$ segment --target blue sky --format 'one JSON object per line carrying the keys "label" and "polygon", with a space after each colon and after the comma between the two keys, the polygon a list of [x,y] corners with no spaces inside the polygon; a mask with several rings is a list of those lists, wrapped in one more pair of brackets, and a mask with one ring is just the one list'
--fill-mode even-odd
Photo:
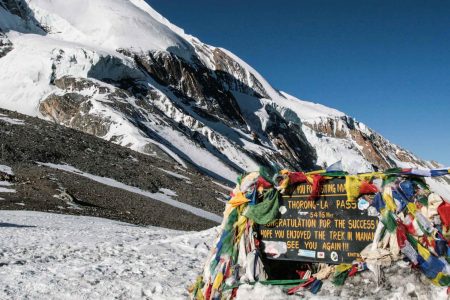
{"label": "blue sky", "polygon": [[207,0],[147,0],[151,6],[171,21],[204,42],[231,50],[258,70],[275,88],[285,91],[302,99],[317,102],[340,110],[367,124],[390,140],[414,152],[423,158],[436,160],[450,166],[450,34],[450,1],[442,0],[419,1],[327,0],[294,1],[288,0],[267,1]]}

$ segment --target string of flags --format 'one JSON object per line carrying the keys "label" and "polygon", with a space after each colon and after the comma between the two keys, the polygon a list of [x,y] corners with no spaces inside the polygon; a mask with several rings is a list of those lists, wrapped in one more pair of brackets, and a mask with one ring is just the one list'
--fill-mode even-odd
{"label": "string of flags", "polygon": [[[239,285],[259,283],[264,284],[283,285],[287,294],[294,294],[303,290],[308,290],[312,293],[318,293],[324,280],[330,277],[335,285],[343,285],[346,279],[366,270],[373,271],[376,277],[380,277],[380,268],[391,265],[394,261],[404,258],[409,261],[411,267],[419,270],[437,286],[450,287],[450,200],[431,191],[424,178],[450,175],[450,168],[427,170],[404,168],[389,169],[383,172],[373,172],[361,174],[349,174],[341,170],[340,163],[323,170],[306,173],[283,170],[275,174],[271,174],[265,169],[240,176],[225,209],[220,233],[216,238],[202,274],[190,288],[191,299],[201,300],[222,299],[233,299],[236,295]],[[310,201],[314,201],[320,197],[322,185],[331,179],[336,177],[345,178],[345,187],[348,200],[355,201],[363,196],[379,219],[373,241],[361,252],[361,256],[351,264],[330,265],[317,263],[313,272],[299,273],[299,280],[270,280],[265,270],[255,225],[260,224],[268,224],[276,219],[279,211],[279,200],[288,188],[304,182],[311,186]]]}

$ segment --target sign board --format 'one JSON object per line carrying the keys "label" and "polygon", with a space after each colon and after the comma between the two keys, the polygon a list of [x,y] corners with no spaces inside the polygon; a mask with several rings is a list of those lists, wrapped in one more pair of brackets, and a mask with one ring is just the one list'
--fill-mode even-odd
{"label": "sign board", "polygon": [[362,199],[354,201],[347,200],[345,185],[345,179],[335,178],[323,184],[320,198],[316,200],[307,200],[311,192],[311,185],[305,183],[296,187],[291,196],[283,196],[280,205],[279,219],[258,228],[263,244],[263,250],[267,258],[277,260],[286,260],[310,262],[319,262],[335,264],[344,263],[350,263],[357,258],[365,247],[373,241],[375,231],[378,224],[378,217],[369,216],[368,210],[369,204],[366,200]]}

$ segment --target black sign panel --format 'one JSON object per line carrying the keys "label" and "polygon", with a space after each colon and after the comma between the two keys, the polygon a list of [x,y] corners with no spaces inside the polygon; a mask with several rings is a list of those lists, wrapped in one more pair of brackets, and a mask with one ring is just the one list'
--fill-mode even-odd
{"label": "black sign panel", "polygon": [[378,218],[370,215],[374,215],[372,211],[373,207],[369,208],[369,202],[363,198],[353,201],[347,199],[345,187],[345,179],[337,178],[326,182],[322,187],[321,196],[318,200],[308,200],[312,186],[306,183],[298,186],[291,196],[283,196],[280,206],[279,219],[264,226],[259,226],[259,232],[262,239],[264,252],[268,258],[278,260],[288,260],[310,262],[319,262],[335,264],[344,263],[350,263],[357,258],[362,250],[373,241],[374,235],[378,222]]}

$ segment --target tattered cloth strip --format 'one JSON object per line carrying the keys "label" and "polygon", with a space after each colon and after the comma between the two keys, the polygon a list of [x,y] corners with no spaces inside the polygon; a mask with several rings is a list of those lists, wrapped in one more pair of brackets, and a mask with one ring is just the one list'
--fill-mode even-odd
{"label": "tattered cloth strip", "polygon": [[363,262],[356,262],[358,263],[350,264],[341,264],[335,267],[335,271],[333,281],[334,284],[340,286],[344,284],[345,280],[349,277],[355,276],[358,272],[360,272],[364,271],[368,269],[367,264]]}
{"label": "tattered cloth strip", "polygon": [[309,200],[314,200],[320,197],[320,192],[322,184],[326,181],[326,177],[320,174],[310,173],[306,174],[302,172],[290,172],[286,170],[281,170],[280,174],[276,174],[273,179],[274,183],[275,182],[279,184],[275,187],[282,193],[284,193],[287,187],[293,185],[306,182],[312,186],[311,194],[310,195]]}
{"label": "tattered cloth strip", "polygon": [[[191,298],[196,300],[229,299],[235,297],[237,288],[242,284],[253,284],[258,281],[263,284],[284,285],[288,287],[287,292],[292,294],[304,290],[317,293],[325,279],[332,275],[334,284],[342,285],[347,278],[366,270],[372,271],[379,280],[382,268],[403,257],[410,261],[412,267],[418,268],[434,285],[450,287],[450,202],[436,194],[432,193],[427,185],[421,177],[432,177],[450,174],[450,169],[423,170],[398,168],[385,171],[364,174],[350,175],[334,166],[327,170],[315,171],[310,173],[282,171],[275,176],[263,169],[238,178],[238,183],[225,210],[220,233],[216,239],[204,269],[203,276],[199,276],[190,289]],[[373,195],[369,200],[370,206],[378,213],[380,221],[372,243],[361,252],[362,261],[334,266],[320,264],[317,273],[294,281],[268,281],[261,258],[258,241],[253,231],[253,224],[266,224],[276,219],[279,208],[279,200],[286,188],[306,182],[312,186],[310,198],[311,202],[320,196],[321,187],[329,178],[345,177],[348,200],[354,200],[365,194]]]}
{"label": "tattered cloth strip", "polygon": [[267,224],[276,219],[279,209],[279,201],[280,195],[279,191],[275,189],[272,189],[268,191],[263,195],[263,201],[253,206],[248,206],[247,211],[244,213],[246,217],[252,220],[258,224]]}
{"label": "tattered cloth strip", "polygon": [[364,175],[349,175],[345,176],[346,179],[345,186],[347,194],[347,198],[350,200],[355,200],[360,196],[364,194],[373,194],[377,192],[377,187],[373,184],[369,183],[372,179],[374,175],[372,174],[366,174]]}
{"label": "tattered cloth strip", "polygon": [[[450,254],[450,240],[444,236],[443,230],[449,223],[449,203],[436,194],[432,193],[424,182],[413,177],[409,179],[405,176],[399,177],[392,175],[387,176],[383,184],[383,191],[375,196],[372,204],[379,212],[381,221],[378,225],[387,230],[377,230],[373,244],[367,247],[361,254],[366,262],[369,269],[376,273],[380,266],[390,265],[393,260],[401,259],[400,253],[411,262],[412,266],[420,269],[426,277],[430,279],[433,284],[443,286],[449,286],[450,278],[450,266],[448,262]],[[334,282],[340,284],[346,279],[346,273],[336,271]],[[417,176],[417,172],[413,170],[406,171]],[[349,266],[344,266],[337,266],[337,271]],[[430,174],[433,172],[422,172],[419,174]]]}
{"label": "tattered cloth strip", "polygon": [[313,174],[315,175],[308,175],[307,178],[308,184],[309,182],[312,186],[312,189],[310,197],[307,199],[311,200],[314,200],[320,197],[320,193],[322,184],[325,182],[326,178],[324,176],[317,174]]}

